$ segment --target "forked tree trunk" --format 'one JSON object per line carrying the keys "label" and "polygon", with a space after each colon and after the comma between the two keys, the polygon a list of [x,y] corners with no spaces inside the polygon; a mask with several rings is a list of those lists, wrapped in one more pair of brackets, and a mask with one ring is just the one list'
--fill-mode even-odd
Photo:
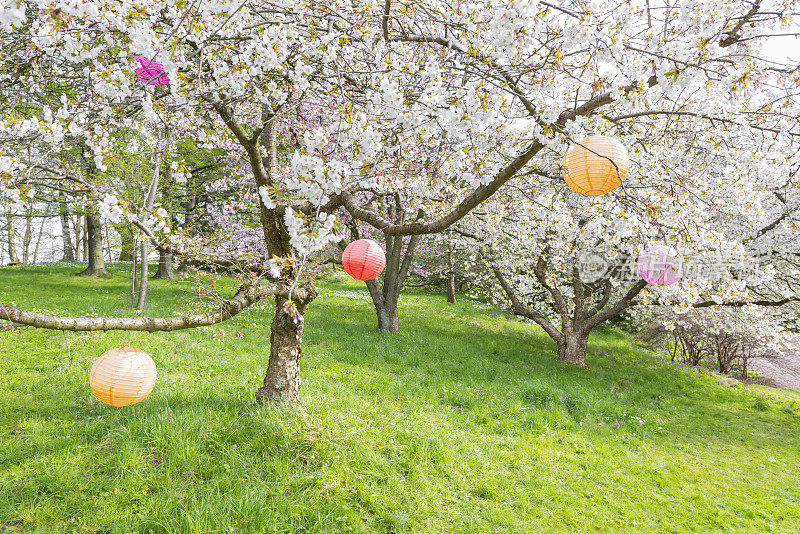
{"label": "forked tree trunk", "polygon": [[308,287],[311,292],[311,297],[304,302],[295,301],[297,313],[294,317],[286,310],[284,305],[288,301],[283,297],[275,298],[276,310],[271,326],[270,347],[270,355],[267,372],[263,384],[256,392],[256,401],[260,403],[274,402],[286,404],[293,404],[299,401],[301,383],[300,362],[302,355],[302,340],[304,325],[304,315],[308,305],[316,295],[316,291],[309,283]]}
{"label": "forked tree trunk", "polygon": [[588,347],[588,334],[576,333],[569,332],[563,335],[562,339],[557,342],[558,348],[558,361],[563,362],[582,367],[587,367],[586,358]]}
{"label": "forked tree trunk", "polygon": [[384,332],[395,333],[399,332],[399,325],[398,302],[397,298],[392,299],[392,294],[387,299],[386,290],[387,288],[385,279],[383,285],[376,279],[365,281],[374,305],[376,313],[378,327],[379,331]]}
{"label": "forked tree trunk", "polygon": [[87,249],[88,267],[77,275],[80,276],[101,276],[106,277],[111,275],[105,268],[103,254],[103,241],[101,220],[98,214],[87,214],[86,218],[87,238]]}
{"label": "forked tree trunk", "polygon": [[609,277],[592,287],[581,281],[579,267],[573,267],[573,307],[571,311],[564,295],[555,284],[550,283],[546,276],[546,263],[542,254],[537,261],[534,273],[538,281],[552,296],[556,310],[562,319],[560,329],[544,315],[533,307],[529,307],[519,298],[498,266],[489,257],[489,265],[502,288],[511,302],[512,313],[531,319],[542,327],[556,344],[558,361],[581,367],[587,367],[586,360],[589,334],[595,328],[619,314],[632,304],[634,298],[648,284],[642,279],[628,289],[626,293],[613,304],[609,305],[612,294],[612,285]]}
{"label": "forked tree trunk", "polygon": [[419,236],[412,236],[409,240],[405,250],[402,236],[394,237],[387,237],[387,260],[381,284],[377,279],[366,281],[376,312],[378,328],[381,332],[394,333],[399,333],[399,318],[398,305],[400,294],[408,275]]}
{"label": "forked tree trunk", "polygon": [[393,288],[388,286],[385,280],[382,287],[378,280],[374,279],[365,282],[369,290],[373,302],[377,317],[378,329],[382,332],[395,333],[399,333],[399,314],[398,310],[399,294],[400,288],[394,288],[396,291],[386,291]]}

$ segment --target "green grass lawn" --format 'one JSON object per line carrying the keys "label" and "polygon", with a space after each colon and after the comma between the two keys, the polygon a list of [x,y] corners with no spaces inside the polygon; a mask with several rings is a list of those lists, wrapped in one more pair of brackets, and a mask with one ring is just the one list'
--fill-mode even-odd
{"label": "green grass lawn", "polygon": [[[66,333],[29,329],[0,333],[0,532],[141,532],[368,533],[653,532],[797,532],[800,527],[800,395],[763,388],[722,388],[711,374],[668,364],[632,345],[625,335],[611,328],[592,337],[588,371],[557,365],[554,350],[543,331],[469,299],[448,305],[441,296],[413,293],[402,297],[400,335],[379,334],[365,287],[337,277],[319,284],[320,296],[308,310],[304,348],[302,406],[296,409],[254,405],[253,396],[268,364],[271,306],[268,302],[220,327],[172,333]],[[127,276],[117,267],[113,279],[80,279],[69,275],[77,267],[0,268],[0,302],[15,301],[20,307],[74,314],[127,314]],[[152,355],[160,373],[153,394],[133,409],[104,406],[89,392],[88,373],[94,359],[109,348],[131,344]],[[148,314],[165,315],[194,307],[191,280],[170,284],[155,282]]]}

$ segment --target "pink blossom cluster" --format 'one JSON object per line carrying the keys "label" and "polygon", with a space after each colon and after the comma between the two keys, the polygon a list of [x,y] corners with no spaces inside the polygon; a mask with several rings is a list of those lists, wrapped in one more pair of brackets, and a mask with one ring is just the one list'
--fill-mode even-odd
{"label": "pink blossom cluster", "polygon": [[137,54],[134,59],[139,62],[140,67],[135,70],[136,78],[151,85],[161,86],[169,84],[169,79],[168,75],[164,70],[163,64],[155,60],[155,57],[151,59],[143,55]]}

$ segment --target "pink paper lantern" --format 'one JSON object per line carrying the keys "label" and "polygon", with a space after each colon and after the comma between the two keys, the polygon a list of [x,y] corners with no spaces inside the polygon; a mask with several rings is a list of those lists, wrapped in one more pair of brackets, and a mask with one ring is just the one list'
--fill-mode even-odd
{"label": "pink paper lantern", "polygon": [[342,257],[342,261],[344,269],[348,274],[357,280],[365,281],[376,278],[383,270],[385,266],[385,255],[381,247],[375,241],[368,239],[360,239],[349,244],[345,249]]}
{"label": "pink paper lantern", "polygon": [[641,255],[637,259],[637,270],[640,277],[651,285],[671,285],[679,281],[682,276],[682,266],[677,252],[674,248],[663,245],[656,245],[649,248]]}
{"label": "pink paper lantern", "polygon": [[153,58],[152,59],[142,55],[135,55],[135,59],[141,66],[134,71],[138,79],[152,85],[160,86],[169,84],[169,77],[165,72],[162,64]]}

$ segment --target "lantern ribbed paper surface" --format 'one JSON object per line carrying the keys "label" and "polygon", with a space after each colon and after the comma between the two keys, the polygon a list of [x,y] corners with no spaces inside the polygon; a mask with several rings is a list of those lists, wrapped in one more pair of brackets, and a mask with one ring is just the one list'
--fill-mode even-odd
{"label": "lantern ribbed paper surface", "polygon": [[679,281],[682,276],[682,266],[677,252],[674,248],[663,245],[656,245],[649,248],[641,255],[637,259],[637,268],[639,276],[650,285],[671,285]]}
{"label": "lantern ribbed paper surface", "polygon": [[586,137],[581,143],[570,147],[563,160],[564,177],[567,184],[570,188],[579,193],[590,196],[596,196],[610,192],[620,186],[626,175],[629,165],[628,150],[615,138],[600,135]]}
{"label": "lantern ribbed paper surface", "polygon": [[361,281],[374,279],[382,272],[385,266],[385,255],[379,244],[372,240],[368,239],[360,239],[349,244],[344,251],[342,258],[343,267],[348,274],[354,278]]}
{"label": "lantern ribbed paper surface", "polygon": [[127,346],[107,351],[96,360],[91,370],[90,377],[90,385],[95,396],[101,401],[112,406],[119,407],[132,405],[142,400],[149,395],[155,384],[157,373],[155,364],[151,357],[139,349]]}

